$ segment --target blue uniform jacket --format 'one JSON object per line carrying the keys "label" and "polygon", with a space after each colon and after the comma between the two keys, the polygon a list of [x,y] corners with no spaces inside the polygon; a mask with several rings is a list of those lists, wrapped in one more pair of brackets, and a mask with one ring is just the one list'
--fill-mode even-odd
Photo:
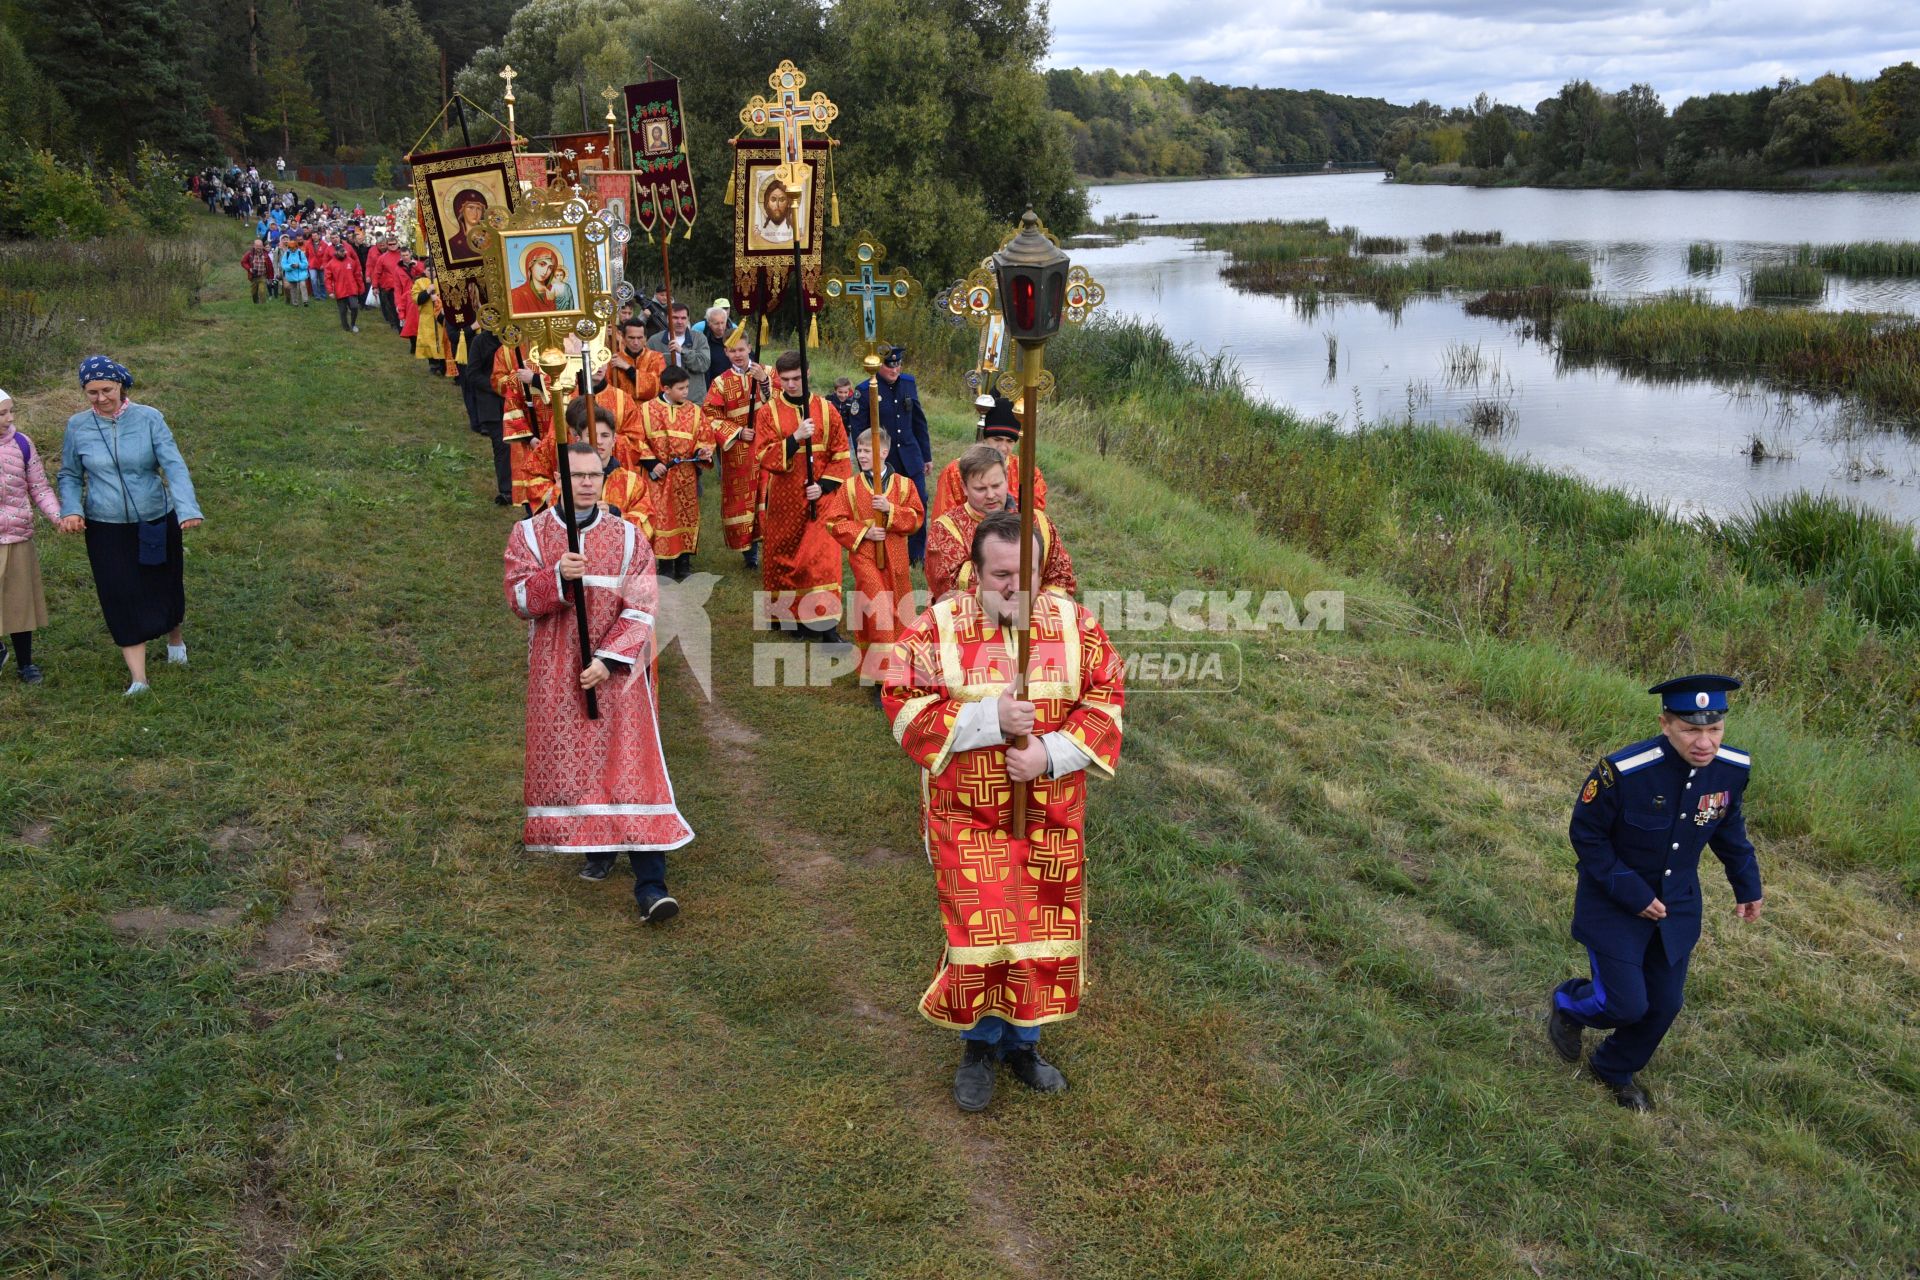
{"label": "blue uniform jacket", "polygon": [[[918,397],[916,382],[911,374],[901,373],[891,385],[883,379],[878,381],[878,421],[889,432],[892,463],[901,474],[911,477],[921,476],[932,453],[928,423]],[[859,383],[854,398],[864,410],[868,402],[870,380]]]}
{"label": "blue uniform jacket", "polygon": [[[1745,829],[1742,801],[1750,770],[1750,757],[1724,744],[1713,761],[1696,771],[1661,735],[1617,751],[1595,765],[1573,807],[1569,836],[1579,866],[1571,935],[1603,956],[1639,962],[1657,926],[1669,961],[1678,965],[1690,952],[1700,935],[1702,914],[1699,862],[1703,848],[1711,848],[1723,865],[1737,902],[1758,901],[1762,893],[1756,857]],[[1638,916],[1657,896],[1669,913],[1657,923]]]}

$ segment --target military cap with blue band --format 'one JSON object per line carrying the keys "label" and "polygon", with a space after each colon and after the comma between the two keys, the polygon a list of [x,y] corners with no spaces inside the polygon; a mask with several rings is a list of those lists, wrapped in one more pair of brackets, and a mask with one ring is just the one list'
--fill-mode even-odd
{"label": "military cap with blue band", "polygon": [[1663,710],[1691,723],[1701,725],[1712,725],[1724,719],[1728,709],[1727,693],[1743,686],[1737,678],[1713,674],[1697,674],[1672,679],[1651,687],[1647,692],[1661,696]]}

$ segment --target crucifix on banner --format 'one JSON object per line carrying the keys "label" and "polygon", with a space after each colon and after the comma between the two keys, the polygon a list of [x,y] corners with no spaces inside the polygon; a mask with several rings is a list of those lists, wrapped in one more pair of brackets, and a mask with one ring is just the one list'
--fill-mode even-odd
{"label": "crucifix on banner", "polygon": [[[880,275],[876,269],[885,258],[887,250],[865,231],[856,238],[853,253],[858,275],[826,277],[821,286],[827,299],[857,302],[861,309],[863,337],[868,349],[862,364],[867,376],[871,483],[874,494],[883,495],[880,451],[876,434],[879,428],[878,382],[882,359],[880,304],[885,301],[893,310],[904,310],[920,286],[904,271],[891,275]],[[886,568],[885,543],[875,543],[876,564]]]}
{"label": "crucifix on banner", "polygon": [[772,102],[757,93],[739,113],[740,123],[757,136],[771,128],[779,130],[781,165],[777,176],[790,186],[798,186],[806,180],[802,147],[803,130],[808,127],[824,134],[840,112],[823,92],[816,91],[809,99],[801,100],[800,93],[808,78],[789,60],[783,60],[769,76],[769,85],[776,93]]}

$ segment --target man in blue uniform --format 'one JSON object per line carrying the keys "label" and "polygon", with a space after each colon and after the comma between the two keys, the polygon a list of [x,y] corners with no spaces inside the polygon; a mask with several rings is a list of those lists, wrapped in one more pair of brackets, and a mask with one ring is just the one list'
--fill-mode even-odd
{"label": "man in blue uniform", "polygon": [[[933,456],[927,419],[920,403],[914,376],[903,372],[904,347],[894,346],[882,350],[882,364],[879,371],[877,404],[879,423],[891,436],[890,466],[914,484],[925,506]],[[925,524],[908,541],[910,563],[917,568],[923,566],[927,532]],[[854,399],[863,409],[868,403],[870,379],[856,387]]]}
{"label": "man in blue uniform", "polygon": [[1633,1077],[1650,1059],[1680,1010],[1688,959],[1701,931],[1703,894],[1697,870],[1702,848],[1710,848],[1723,864],[1741,921],[1755,922],[1761,915],[1762,890],[1755,852],[1745,830],[1743,800],[1751,758],[1722,742],[1728,693],[1741,681],[1720,675],[1696,675],[1666,681],[1648,691],[1661,697],[1660,735],[1615,752],[1594,766],[1574,806],[1569,833],[1579,867],[1571,935],[1588,949],[1591,977],[1568,980],[1553,992],[1547,1023],[1548,1039],[1564,1061],[1579,1061],[1584,1028],[1613,1031],[1588,1057],[1588,1068],[1623,1107],[1648,1111],[1653,1103]]}

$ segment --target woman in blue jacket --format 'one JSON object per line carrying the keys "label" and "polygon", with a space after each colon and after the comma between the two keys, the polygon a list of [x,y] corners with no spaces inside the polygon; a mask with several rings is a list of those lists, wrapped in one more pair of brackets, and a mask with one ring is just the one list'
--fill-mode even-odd
{"label": "woman in blue jacket", "polygon": [[127,697],[147,692],[146,644],[165,634],[170,664],[186,665],[187,652],[182,629],[185,611],[182,532],[203,522],[185,462],[161,413],[127,398],[134,377],[123,366],[98,354],[83,361],[78,374],[90,407],[67,420],[57,484],[63,531],[84,533],[97,593],[109,631],[121,649],[130,677]]}

